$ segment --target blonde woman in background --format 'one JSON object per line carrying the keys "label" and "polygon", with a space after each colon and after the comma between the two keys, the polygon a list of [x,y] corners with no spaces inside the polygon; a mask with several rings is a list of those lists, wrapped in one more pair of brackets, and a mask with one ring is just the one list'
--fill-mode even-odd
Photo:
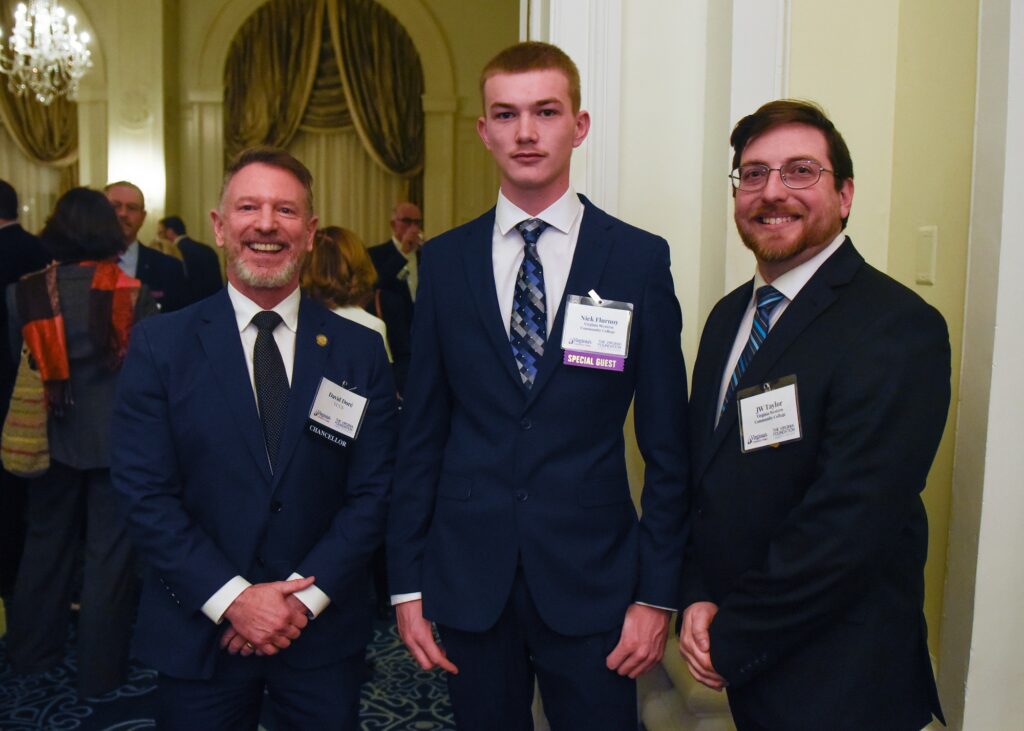
{"label": "blonde woman in background", "polygon": [[301,288],[326,307],[339,315],[377,331],[383,338],[389,361],[394,362],[388,338],[386,322],[369,309],[375,305],[374,286],[377,280],[377,274],[362,242],[353,231],[332,225],[317,232],[312,253],[304,262],[301,278]]}

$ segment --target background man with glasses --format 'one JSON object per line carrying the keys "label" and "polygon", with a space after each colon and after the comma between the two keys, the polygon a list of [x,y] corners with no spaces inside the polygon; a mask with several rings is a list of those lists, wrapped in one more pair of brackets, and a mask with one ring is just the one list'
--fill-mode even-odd
{"label": "background man with glasses", "polygon": [[738,729],[887,729],[917,731],[941,713],[929,659],[922,606],[928,523],[920,496],[945,423],[950,393],[950,353],[947,329],[940,314],[911,291],[866,263],[844,232],[854,193],[852,161],[843,138],[820,109],[807,102],[772,101],[738,123],[732,133],[735,224],[757,262],[754,278],[718,302],[707,320],[694,370],[690,422],[693,485],[692,524],[683,579],[681,650],[695,679],[714,689],[726,688]]}

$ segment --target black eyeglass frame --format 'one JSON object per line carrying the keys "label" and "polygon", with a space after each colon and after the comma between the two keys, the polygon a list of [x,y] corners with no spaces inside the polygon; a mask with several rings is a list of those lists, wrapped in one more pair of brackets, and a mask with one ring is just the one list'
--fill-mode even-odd
{"label": "black eyeglass frame", "polygon": [[[732,171],[729,176],[733,189],[745,192],[756,192],[764,189],[767,185],[772,171],[778,172],[781,181],[788,188],[795,190],[802,190],[813,187],[819,182],[822,173],[834,174],[834,171],[826,168],[814,160],[804,159],[806,160],[793,160],[778,168],[772,168],[767,165],[754,163],[739,166]],[[789,174],[784,171],[795,165],[809,166],[817,170],[818,174],[813,181],[803,185],[794,185],[789,182]],[[756,188],[741,187],[740,171],[744,168],[758,168],[764,172],[763,183]]]}

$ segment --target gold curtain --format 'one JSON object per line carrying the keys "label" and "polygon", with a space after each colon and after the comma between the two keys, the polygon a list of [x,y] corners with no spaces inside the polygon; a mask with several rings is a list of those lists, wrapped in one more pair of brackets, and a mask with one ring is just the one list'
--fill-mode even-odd
{"label": "gold curtain", "polygon": [[352,128],[352,121],[342,84],[341,76],[336,57],[328,33],[324,33],[321,45],[320,55],[313,88],[300,124],[300,130],[315,133],[333,133],[343,131]]}
{"label": "gold curtain", "polygon": [[409,180],[409,199],[418,202],[422,201],[422,174],[424,158],[424,121],[422,107],[424,84],[422,69],[417,51],[406,31],[395,18],[374,0],[328,0],[328,24],[348,104],[356,130],[371,157],[386,170]]}
{"label": "gold curtain", "polygon": [[286,146],[298,130],[313,87],[319,60],[323,26],[324,0],[274,0],[256,10],[234,37],[229,51],[224,74],[225,155],[228,160],[243,149],[256,145]]}
{"label": "gold curtain", "polygon": [[397,20],[374,0],[273,0],[259,8],[238,31],[230,47],[224,75],[225,154],[227,158],[252,145],[287,146],[299,129],[310,132],[338,132],[353,125],[368,154],[381,168],[406,180],[408,199],[421,204],[424,149],[424,124],[422,108],[424,81],[419,56],[408,34]]}
{"label": "gold curtain", "polygon": [[[8,89],[7,78],[0,78],[0,118],[17,146],[25,156],[35,163],[61,168],[61,193],[77,184],[78,136],[77,104],[60,96],[49,106],[42,105],[28,93],[20,98]],[[16,4],[13,0],[0,0],[0,26],[13,28],[14,8]]]}

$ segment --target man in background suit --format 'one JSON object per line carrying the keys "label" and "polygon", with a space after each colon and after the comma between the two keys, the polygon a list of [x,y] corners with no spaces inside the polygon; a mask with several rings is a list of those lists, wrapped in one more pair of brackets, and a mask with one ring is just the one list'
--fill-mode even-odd
{"label": "man in background suit", "polygon": [[125,238],[125,251],[121,254],[120,266],[125,273],[140,280],[149,290],[162,312],[170,312],[190,304],[190,297],[182,263],[176,259],[144,245],[136,237],[146,218],[144,195],[139,187],[129,181],[118,181],[107,185],[103,190],[115,210]]}
{"label": "man in background suit", "polygon": [[[25,274],[45,267],[51,261],[37,237],[25,231],[19,223],[19,205],[16,190],[6,181],[0,180],[0,286],[4,289]],[[25,505],[25,484],[23,480],[0,468],[0,598],[8,599],[12,591],[24,540],[25,528],[23,520]],[[5,297],[0,296],[0,425],[5,421],[19,360],[18,354],[10,352],[10,337],[8,331],[8,316]]]}
{"label": "man in background suit", "polygon": [[[423,257],[388,538],[391,591],[402,638],[422,668],[445,668],[459,729],[533,729],[530,707],[536,676],[552,728],[621,731],[637,724],[635,678],[661,659],[679,577],[686,526],[685,370],[680,349],[681,313],[674,293],[666,241],[612,218],[572,190],[569,183],[570,154],[587,136],[590,115],[580,110],[579,71],[562,50],[544,43],[523,43],[504,50],[487,65],[481,78],[484,109],[477,131],[499,166],[501,183],[497,206],[476,220],[432,240]],[[563,364],[562,329],[580,330],[584,317],[614,316],[616,302],[633,306],[628,358],[577,355],[575,363],[615,364],[610,371]],[[627,482],[623,423],[634,398],[636,434],[646,465],[639,522]],[[567,297],[597,292],[606,309],[593,304],[566,323]],[[437,623],[445,649],[434,643],[429,619]]]}
{"label": "man in background suit", "polygon": [[221,264],[216,250],[204,243],[198,242],[187,236],[184,222],[179,216],[168,216],[158,222],[157,237],[168,243],[177,253],[183,264],[190,291],[191,302],[199,301],[219,291],[224,285],[221,275]]}
{"label": "man in background suit", "polygon": [[[127,507],[130,534],[150,567],[141,598],[135,643],[137,657],[158,670],[159,726],[168,729],[256,728],[266,689],[281,727],[357,729],[363,656],[371,628],[368,563],[383,534],[394,444],[395,397],[390,369],[380,336],[301,296],[298,287],[301,260],[311,248],[316,227],[309,170],[282,149],[256,148],[242,152],[228,168],[219,207],[211,213],[217,245],[226,248],[229,285],[225,290],[181,312],[158,318],[135,330],[120,381],[113,426],[113,480]],[[320,426],[324,411],[349,423],[336,434]]]}
{"label": "man in background suit", "polygon": [[[401,350],[400,344],[410,342],[415,300],[418,288],[420,251],[424,242],[422,230],[423,220],[420,208],[412,202],[400,202],[393,208],[390,223],[393,236],[390,240],[367,249],[378,275],[377,287],[384,296],[382,306],[387,317],[389,339],[392,343],[392,351]],[[400,393],[404,392],[409,362],[396,359],[396,384]]]}
{"label": "man in background suit", "polygon": [[410,323],[417,291],[420,250],[424,241],[422,230],[423,222],[421,210],[416,204],[409,202],[400,202],[394,207],[390,221],[392,236],[390,240],[368,248],[368,252],[378,274],[378,288],[395,292],[407,306]]}
{"label": "man in background suit", "polygon": [[927,522],[920,496],[944,427],[950,395],[950,350],[944,318],[914,293],[866,263],[843,231],[853,203],[853,166],[845,141],[818,106],[784,99],[769,103],[739,122],[732,133],[735,222],[757,261],[755,277],[717,303],[705,326],[694,371],[690,418],[693,512],[683,589],[685,609],[679,646],[695,678],[714,689],[725,687],[738,729],[884,729],[917,731],[941,714],[928,653],[923,607]]}

